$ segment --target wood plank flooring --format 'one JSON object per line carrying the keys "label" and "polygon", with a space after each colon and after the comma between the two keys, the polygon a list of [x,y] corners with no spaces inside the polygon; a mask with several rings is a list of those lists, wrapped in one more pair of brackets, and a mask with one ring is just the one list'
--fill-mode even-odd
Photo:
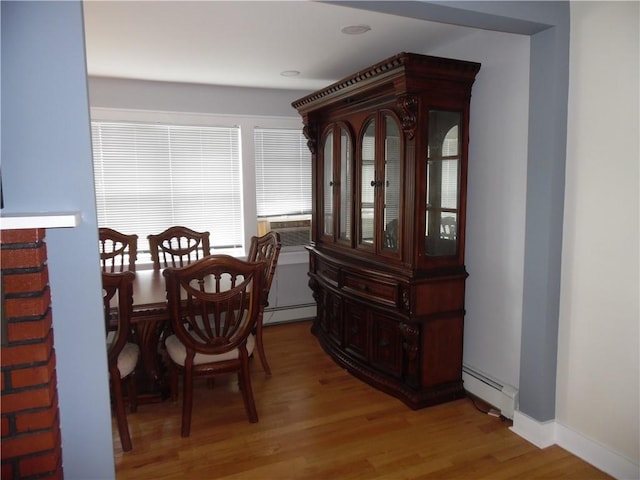
{"label": "wood plank flooring", "polygon": [[411,410],[398,400],[368,386],[341,369],[323,352],[310,332],[310,322],[299,322],[265,327],[265,346],[273,375],[266,377],[257,358],[252,361],[252,381],[259,419],[255,425],[248,422],[235,379],[220,379],[213,388],[204,382],[198,384],[194,402],[193,422],[189,439],[180,437],[181,400],[139,406],[138,411],[128,415],[134,450],[126,453],[122,451],[114,422],[114,444],[117,479],[190,479],[275,479],[535,479],[601,479],[612,478],[557,446],[541,450],[510,431],[510,423],[480,412],[468,398],[416,411]]}

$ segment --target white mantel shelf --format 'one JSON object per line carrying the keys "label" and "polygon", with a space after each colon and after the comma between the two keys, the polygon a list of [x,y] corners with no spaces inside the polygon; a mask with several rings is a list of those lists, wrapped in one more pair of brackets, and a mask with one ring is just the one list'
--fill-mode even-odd
{"label": "white mantel shelf", "polygon": [[39,228],[64,228],[77,227],[81,221],[81,212],[42,212],[40,213],[2,213],[0,216],[0,230],[34,229]]}

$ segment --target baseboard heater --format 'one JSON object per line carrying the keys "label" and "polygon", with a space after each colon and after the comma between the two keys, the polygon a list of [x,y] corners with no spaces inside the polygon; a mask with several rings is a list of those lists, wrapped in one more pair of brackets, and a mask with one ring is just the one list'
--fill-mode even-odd
{"label": "baseboard heater", "polygon": [[271,325],[315,318],[316,314],[316,303],[310,303],[308,304],[303,304],[278,307],[268,307],[265,309],[263,323],[266,325]]}
{"label": "baseboard heater", "polygon": [[463,371],[462,376],[464,389],[469,393],[479,398],[500,411],[501,415],[512,420],[515,410],[517,409],[518,391],[515,387],[509,385],[505,385],[485,374],[467,365],[463,365]]}

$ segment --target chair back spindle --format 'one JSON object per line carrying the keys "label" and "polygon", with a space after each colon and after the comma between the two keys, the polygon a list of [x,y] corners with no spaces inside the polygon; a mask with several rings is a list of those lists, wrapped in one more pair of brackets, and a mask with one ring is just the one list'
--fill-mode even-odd
{"label": "chair back spindle", "polygon": [[157,270],[169,267],[183,267],[203,258],[210,255],[210,232],[198,232],[182,226],[174,226],[158,234],[148,235],[149,247],[154,266]]}
{"label": "chair back spindle", "polygon": [[100,258],[102,271],[106,273],[116,273],[126,271],[135,271],[135,264],[137,257],[137,248],[138,236],[134,234],[130,235],[124,234],[111,228],[101,227],[99,230],[99,236]]}

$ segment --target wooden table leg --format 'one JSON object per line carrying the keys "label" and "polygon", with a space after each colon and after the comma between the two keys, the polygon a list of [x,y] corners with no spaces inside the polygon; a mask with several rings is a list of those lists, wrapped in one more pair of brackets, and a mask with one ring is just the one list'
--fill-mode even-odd
{"label": "wooden table leg", "polygon": [[133,330],[141,351],[141,370],[138,375],[139,379],[139,399],[143,404],[145,400],[154,401],[161,401],[169,397],[169,386],[166,376],[166,369],[162,363],[161,352],[164,331],[169,320],[165,311],[136,311],[132,320]]}

